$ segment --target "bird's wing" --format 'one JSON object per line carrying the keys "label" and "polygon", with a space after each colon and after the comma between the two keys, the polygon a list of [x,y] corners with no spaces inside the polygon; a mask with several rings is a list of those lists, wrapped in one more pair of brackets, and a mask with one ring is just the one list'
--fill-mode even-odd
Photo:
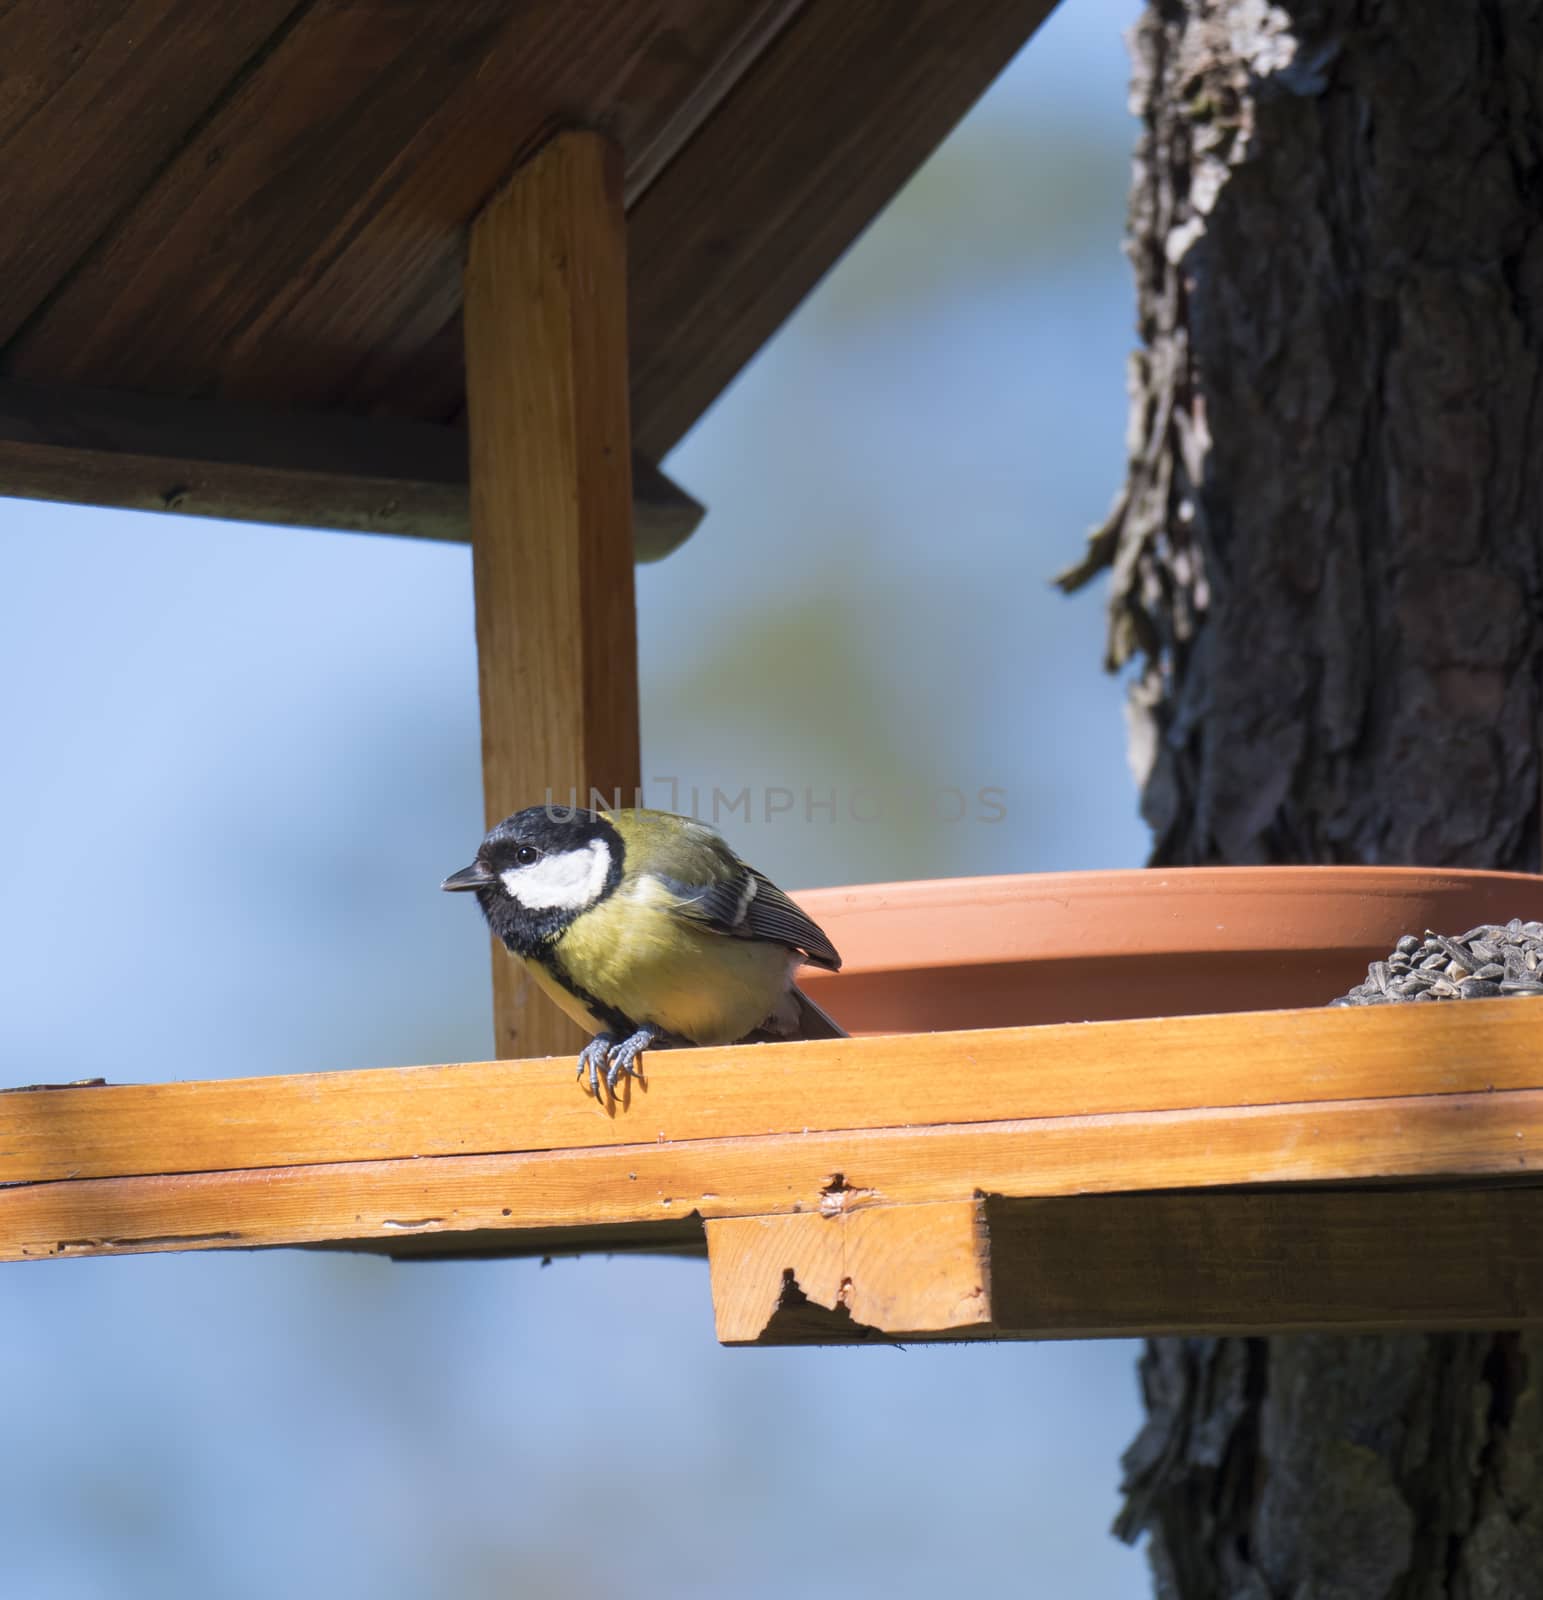
{"label": "bird's wing", "polygon": [[697,839],[702,869],[696,884],[660,877],[676,899],[670,910],[698,926],[729,936],[759,939],[783,944],[804,954],[810,964],[833,971],[840,970],[841,958],[819,926],[770,880],[740,860],[720,839],[704,830],[707,839]]}

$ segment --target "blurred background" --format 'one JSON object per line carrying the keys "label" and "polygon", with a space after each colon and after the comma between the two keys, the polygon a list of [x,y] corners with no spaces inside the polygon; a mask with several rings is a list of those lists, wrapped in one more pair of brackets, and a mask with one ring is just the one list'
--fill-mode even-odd
{"label": "blurred background", "polygon": [[[1144,1561],[1109,1538],[1121,1453],[1140,1421],[1129,1343],[726,1352],[714,1344],[705,1264],[622,1260],[411,1265],[298,1253],[149,1256],[4,1268],[0,1350],[0,1594],[20,1600],[275,1596],[928,1596],[981,1586],[1072,1600],[1146,1595]],[[1137,0],[1083,0],[1058,12],[965,123],[667,463],[711,515],[682,552],[639,573],[645,766],[652,800],[747,786],[879,795],[879,821],[805,810],[724,820],[734,845],[786,886],[1142,863],[1146,844],[1125,762],[1120,685],[1100,672],[1103,594],[1061,599],[1047,580],[1077,554],[1120,483],[1133,294],[1120,250],[1131,141],[1122,35]],[[461,547],[0,502],[0,670],[6,682],[0,1086],[99,1075],[125,1082],[486,1058],[491,1049],[488,940],[474,907],[436,888],[482,834],[470,554]],[[931,795],[1000,788],[1003,818],[929,821]]]}

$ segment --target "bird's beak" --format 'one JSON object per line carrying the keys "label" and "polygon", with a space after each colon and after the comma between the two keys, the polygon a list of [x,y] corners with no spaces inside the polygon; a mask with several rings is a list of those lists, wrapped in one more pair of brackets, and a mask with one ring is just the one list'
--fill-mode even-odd
{"label": "bird's beak", "polygon": [[491,885],[497,880],[481,863],[474,863],[452,874],[440,885],[443,891],[469,891]]}

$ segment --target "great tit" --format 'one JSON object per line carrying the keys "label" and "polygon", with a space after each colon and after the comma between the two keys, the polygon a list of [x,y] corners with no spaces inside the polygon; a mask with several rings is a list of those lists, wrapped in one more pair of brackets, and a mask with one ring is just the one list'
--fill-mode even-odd
{"label": "great tit", "polygon": [[474,891],[491,929],[560,1008],[596,1035],[580,1054],[578,1070],[597,1099],[624,1075],[638,1076],[637,1058],[650,1046],[708,1045],[779,1039],[846,1037],[842,1029],[794,985],[794,973],[805,963],[836,972],[841,958],[821,929],[768,879],[744,863],[713,829],[691,818],[644,808],[606,812],[537,806],[508,817],[486,834],[473,863],[443,881],[444,891]]}

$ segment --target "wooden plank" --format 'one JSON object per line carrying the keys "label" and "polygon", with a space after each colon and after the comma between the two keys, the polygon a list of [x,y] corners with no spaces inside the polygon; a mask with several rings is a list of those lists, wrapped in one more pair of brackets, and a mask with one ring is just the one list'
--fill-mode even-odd
{"label": "wooden plank", "polygon": [[[632,796],[641,785],[627,383],[625,228],[620,150],[598,133],[575,131],[552,140],[492,201],[472,228],[465,294],[474,576],[482,717],[484,788],[489,825],[526,805],[588,799],[592,790]],[[494,960],[495,1041],[499,1055],[576,1053],[584,1037],[498,948]]]}
{"label": "wooden plank", "polygon": [[1064,1338],[1519,1328],[1543,1323],[1543,1187],[1430,1188],[1150,1194],[881,1206],[831,1219],[813,1215],[720,1219],[706,1223],[718,1336],[723,1343],[771,1345],[975,1337]]}
{"label": "wooden plank", "polygon": [[[214,405],[164,396],[89,390],[57,390],[0,379],[0,495],[276,524],[393,534],[466,542],[471,540],[467,434],[461,429],[432,424],[339,415],[280,415],[231,404]],[[702,507],[651,464],[633,458],[634,554],[639,561],[658,560],[682,544],[705,515]]]}
{"label": "wooden plank", "polygon": [[[399,165],[417,130],[439,113],[494,44],[510,10],[499,0],[460,0],[452,6],[357,3],[353,0],[317,0],[212,118],[189,139],[122,223],[105,236],[4,357],[11,375],[41,381],[205,394],[218,383],[230,354],[250,340],[278,294],[291,292],[315,274],[403,178]],[[290,369],[287,405],[328,408],[339,365],[358,359],[359,349],[316,345],[269,350],[266,357]],[[505,87],[507,125],[499,142],[505,161],[538,127],[547,108]]]}
{"label": "wooden plank", "polygon": [[331,1164],[198,1174],[34,1183],[0,1188],[0,1260],[181,1249],[348,1243],[379,1249],[410,1238],[417,1254],[439,1247],[456,1254],[462,1235],[518,1253],[523,1232],[587,1226],[597,1249],[641,1223],[855,1209],[870,1205],[972,1200],[979,1194],[1026,1197],[1294,1183],[1445,1182],[1536,1177],[1543,1169],[1543,1090],[1245,1108],[723,1139],[497,1155]]}
{"label": "wooden plank", "polygon": [[901,7],[884,0],[844,0],[844,4],[806,6],[639,202],[632,217],[634,426],[640,449],[661,460],[970,108],[1052,9],[1054,0],[918,0]]}
{"label": "wooden plank", "polygon": [[833,1312],[842,1311],[860,1328],[896,1335],[961,1335],[966,1331],[990,1328],[992,1301],[984,1205],[975,1199],[908,1206],[879,1206],[825,1216],[813,1214],[715,1219],[706,1223],[717,1337],[723,1344],[806,1341],[767,1338],[790,1294]]}
{"label": "wooden plank", "polygon": [[[387,410],[422,420],[444,421],[463,400],[458,338],[436,345],[437,370],[426,376],[412,358],[457,315],[466,227],[502,180],[558,126],[599,122],[637,158],[633,182],[642,186],[716,102],[787,16],[791,0],[630,0],[626,5],[522,5],[490,0],[415,5],[373,0],[315,0],[222,107],[191,135],[130,213],[102,239],[5,356],[9,372],[29,379],[237,398],[285,409]],[[171,85],[141,56],[140,72],[175,98],[177,52],[163,60]]]}
{"label": "wooden plank", "polygon": [[0,1183],[401,1158],[638,1145],[757,1135],[1043,1119],[1543,1088],[1543,1010],[1520,1000],[1214,1016],[659,1052],[645,1057],[646,1082],[617,1107],[600,1106],[578,1089],[567,1058],[108,1087],[14,1090],[0,1095]]}
{"label": "wooden plank", "polygon": [[115,226],[184,143],[214,114],[247,62],[281,39],[307,7],[308,0],[246,0],[238,7],[214,7],[201,0],[16,0],[0,9],[0,216],[0,344],[13,336],[99,235]]}
{"label": "wooden plank", "polygon": [[[637,62],[611,96],[605,127],[626,154],[626,202],[632,207],[739,83],[808,0],[739,0],[735,5],[715,0],[683,14],[654,51]],[[661,108],[672,108],[661,117]]]}
{"label": "wooden plank", "polygon": [[1543,1322],[1543,1188],[1330,1191],[1124,1196],[991,1203],[988,1214],[994,1328],[1014,1336],[1071,1338],[1179,1333],[1280,1333],[1513,1328]]}
{"label": "wooden plank", "polygon": [[[689,0],[665,18],[647,46],[604,91],[573,90],[562,97],[567,122],[605,130],[625,152],[625,198],[630,208],[727,94],[805,0]],[[379,339],[348,380],[348,400],[353,407],[455,420],[464,419],[464,345],[458,255],[446,254],[435,270],[423,270],[423,288],[384,341]],[[321,333],[337,323],[336,297],[322,284],[286,320],[294,326],[308,319]],[[338,269],[345,275],[370,272],[370,255],[354,249]]]}

